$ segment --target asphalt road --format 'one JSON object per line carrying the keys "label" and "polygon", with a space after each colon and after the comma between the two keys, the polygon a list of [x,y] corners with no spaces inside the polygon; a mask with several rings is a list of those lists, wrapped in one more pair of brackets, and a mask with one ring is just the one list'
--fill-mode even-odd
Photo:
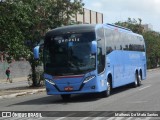
{"label": "asphalt road", "polygon": [[[134,88],[130,86],[126,86],[114,89],[113,93],[110,97],[106,98],[101,98],[96,95],[91,94],[79,95],[73,95],[71,101],[67,102],[63,101],[60,96],[47,96],[46,93],[41,93],[32,95],[22,96],[16,98],[8,99],[2,99],[0,102],[0,111],[160,111],[160,68],[159,70],[151,71],[150,70],[147,74],[147,79],[144,81],[142,81],[142,86],[135,88]],[[95,120],[108,119],[101,116],[102,117],[90,118],[89,116],[94,116],[95,113],[85,112],[84,115],[84,117],[80,118],[75,118],[77,119],[86,120],[95,119]],[[58,120],[67,119],[66,117],[62,116],[63,117],[58,117],[54,119]],[[128,119],[135,119],[137,118],[131,117],[127,118]],[[145,120],[148,119],[148,120],[152,117],[146,117]],[[71,114],[75,114],[77,113],[71,112]],[[85,115],[87,114],[89,114],[87,118]],[[126,119],[123,117],[119,118],[122,119]],[[154,119],[160,119],[160,118],[155,118],[154,116]],[[51,112],[49,114],[55,114]],[[114,117],[113,117],[109,119],[114,119]],[[72,119],[76,119],[74,118],[69,118]],[[70,115],[65,115],[68,116]],[[38,118],[41,119],[43,118]]]}

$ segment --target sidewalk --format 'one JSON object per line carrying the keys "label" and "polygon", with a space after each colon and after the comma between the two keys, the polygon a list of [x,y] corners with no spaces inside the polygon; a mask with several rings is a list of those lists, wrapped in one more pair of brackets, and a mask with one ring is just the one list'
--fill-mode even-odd
{"label": "sidewalk", "polygon": [[13,97],[24,96],[30,94],[35,94],[41,92],[45,92],[45,88],[43,87],[22,87],[18,88],[13,88],[4,90],[0,90],[0,99],[15,98]]}
{"label": "sidewalk", "polygon": [[[0,89],[0,99],[13,98],[15,97],[22,96],[29,94],[35,94],[40,92],[44,92],[45,90],[45,88],[43,87],[35,87],[23,86],[25,87],[17,86],[13,86],[12,88],[6,89]],[[18,83],[23,82],[27,82],[27,77],[20,77],[18,78],[13,78],[13,82],[11,84],[8,80],[7,82],[6,79],[0,79],[0,85],[3,86],[15,84],[17,83],[18,86]]]}
{"label": "sidewalk", "polygon": [[[21,77],[17,78],[12,78],[12,82],[14,83],[15,82],[26,81],[27,79],[27,77]],[[5,79],[0,79],[0,84],[4,83],[8,84],[10,82]]]}

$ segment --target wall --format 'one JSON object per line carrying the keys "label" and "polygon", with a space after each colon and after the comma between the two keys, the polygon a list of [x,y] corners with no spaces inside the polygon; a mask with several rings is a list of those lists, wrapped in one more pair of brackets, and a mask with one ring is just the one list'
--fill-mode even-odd
{"label": "wall", "polygon": [[5,79],[6,77],[5,72],[8,67],[10,67],[11,74],[12,78],[21,77],[29,76],[27,75],[30,73],[31,67],[29,63],[30,62],[24,61],[15,61],[17,62],[12,62],[10,65],[6,62],[0,62],[0,79]]}
{"label": "wall", "polygon": [[102,24],[103,22],[103,14],[99,13],[97,13],[97,23]]}
{"label": "wall", "polygon": [[90,10],[86,9],[84,9],[84,19],[83,23],[88,24],[92,23],[91,22],[90,17]]}
{"label": "wall", "polygon": [[94,11],[91,11],[91,22],[92,24],[96,24],[98,21],[97,22],[98,17],[97,19],[98,16],[96,14],[98,13]]}
{"label": "wall", "polygon": [[102,24],[103,22],[103,13],[101,13],[94,11],[84,8],[83,9],[83,14],[78,13],[74,16],[76,17],[71,17],[71,20],[74,24],[74,22],[77,23],[78,22],[80,24]]}

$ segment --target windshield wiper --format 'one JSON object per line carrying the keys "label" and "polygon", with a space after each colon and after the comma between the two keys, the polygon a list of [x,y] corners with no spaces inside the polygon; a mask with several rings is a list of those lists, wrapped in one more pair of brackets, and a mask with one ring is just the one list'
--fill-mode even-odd
{"label": "windshield wiper", "polygon": [[62,75],[74,75],[74,73],[62,73]]}
{"label": "windshield wiper", "polygon": [[72,67],[77,69],[77,71],[81,71],[79,66],[72,63],[73,62],[68,61],[68,64]]}

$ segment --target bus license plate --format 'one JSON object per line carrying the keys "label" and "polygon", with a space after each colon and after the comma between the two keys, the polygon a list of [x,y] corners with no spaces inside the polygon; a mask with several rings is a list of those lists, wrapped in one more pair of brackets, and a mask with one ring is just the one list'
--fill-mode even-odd
{"label": "bus license plate", "polygon": [[73,89],[73,87],[67,86],[69,87],[65,87],[64,90],[67,91],[72,91]]}

